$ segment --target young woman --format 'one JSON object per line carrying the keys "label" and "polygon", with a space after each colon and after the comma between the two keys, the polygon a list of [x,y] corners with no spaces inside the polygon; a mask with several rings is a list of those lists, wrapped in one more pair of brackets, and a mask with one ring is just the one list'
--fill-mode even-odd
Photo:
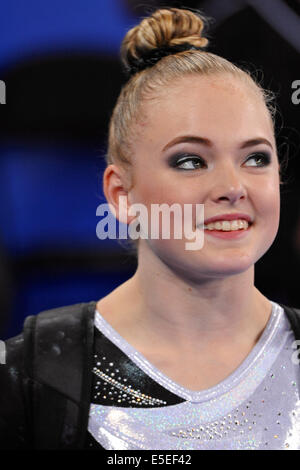
{"label": "young woman", "polygon": [[102,299],[52,310],[26,319],[23,333],[7,342],[7,364],[1,367],[1,439],[3,447],[28,448],[162,449],[300,449],[300,437],[298,429],[299,397],[299,370],[294,341],[299,337],[300,321],[297,311],[280,305],[265,297],[254,285],[254,266],[272,244],[278,230],[280,210],[280,170],[274,133],[273,111],[269,96],[249,75],[226,60],[206,51],[207,39],[202,36],[203,18],[191,11],[176,9],[160,9],[127,33],[122,46],[122,57],[131,77],[123,89],[114,110],[110,125],[107,167],[104,174],[104,194],[120,220],[134,221],[129,208],[141,203],[151,215],[152,204],[203,206],[204,224],[200,222],[194,209],[191,220],[194,232],[204,230],[204,246],[195,250],[186,250],[187,237],[141,237],[137,242],[138,267],[133,277]]}

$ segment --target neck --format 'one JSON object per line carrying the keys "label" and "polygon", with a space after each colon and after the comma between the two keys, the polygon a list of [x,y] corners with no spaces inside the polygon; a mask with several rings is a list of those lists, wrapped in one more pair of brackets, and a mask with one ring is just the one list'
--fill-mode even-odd
{"label": "neck", "polygon": [[190,344],[197,343],[201,340],[206,342],[215,341],[228,341],[242,334],[256,341],[267,322],[271,312],[271,303],[254,287],[254,266],[250,267],[247,271],[237,274],[220,278],[202,279],[197,282],[185,279],[177,274],[155,257],[156,262],[150,263],[146,256],[140,256],[138,268],[135,274],[127,283],[127,287],[132,294],[134,316],[135,320],[140,326],[158,337],[170,338],[170,341],[177,341],[183,343],[188,340]]}

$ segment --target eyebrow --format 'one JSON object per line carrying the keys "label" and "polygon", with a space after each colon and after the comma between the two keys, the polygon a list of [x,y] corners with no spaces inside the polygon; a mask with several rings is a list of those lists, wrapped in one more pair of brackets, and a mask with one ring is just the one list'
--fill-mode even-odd
{"label": "eyebrow", "polygon": [[[174,139],[167,144],[163,149],[163,151],[167,150],[167,149],[176,144],[181,143],[198,143],[203,144],[209,147],[213,147],[213,143],[208,139],[204,137],[196,136],[192,136],[186,135],[188,136],[181,136]],[[240,145],[241,150],[242,149],[260,144],[264,144],[268,145],[272,150],[274,148],[273,147],[271,143],[266,139],[261,137],[257,137],[257,138],[250,139],[244,142]]]}

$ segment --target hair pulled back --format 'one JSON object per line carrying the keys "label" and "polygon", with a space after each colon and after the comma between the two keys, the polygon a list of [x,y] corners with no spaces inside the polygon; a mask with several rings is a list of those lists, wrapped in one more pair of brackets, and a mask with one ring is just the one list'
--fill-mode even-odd
{"label": "hair pulled back", "polygon": [[183,49],[188,45],[195,48],[200,48],[204,47],[208,44],[208,40],[201,35],[204,28],[204,18],[201,17],[188,10],[181,10],[173,8],[174,9],[162,9],[158,10],[151,16],[142,20],[140,24],[128,31],[123,41],[121,48],[121,58],[126,70],[131,71],[132,63],[141,62],[155,51],[163,50],[167,48],[170,50],[178,48],[178,52],[183,45]]}
{"label": "hair pulled back", "polygon": [[[264,88],[252,77],[248,71],[238,67],[226,59],[205,50],[208,40],[204,34],[209,21],[202,13],[179,8],[164,8],[155,11],[152,15],[143,19],[139,24],[127,32],[121,46],[121,58],[127,73],[130,77],[122,89],[112,114],[109,126],[108,146],[106,160],[108,165],[112,163],[116,164],[124,171],[125,181],[128,191],[134,184],[134,172],[130,171],[134,152],[134,142],[137,137],[138,125],[144,118],[143,105],[148,99],[156,98],[173,83],[188,75],[210,76],[225,74],[235,77],[247,84],[258,93],[268,109],[273,130],[275,126],[275,115],[274,94]],[[138,240],[120,241],[133,255],[138,256]]]}
{"label": "hair pulled back", "polygon": [[125,166],[130,165],[130,156],[135,133],[135,126],[142,114],[142,109],[141,105],[147,97],[152,97],[168,85],[186,75],[195,74],[206,76],[216,74],[232,74],[256,89],[264,101],[269,111],[272,122],[274,123],[275,106],[273,107],[273,94],[263,89],[251,76],[249,72],[243,70],[224,58],[206,51],[205,48],[208,44],[208,39],[202,35],[209,20],[201,14],[186,9],[170,8],[162,8],[145,18],[136,26],[128,31],[122,43],[121,50],[121,57],[125,68],[131,77],[122,89],[110,119],[107,159],[107,164],[114,163]]}

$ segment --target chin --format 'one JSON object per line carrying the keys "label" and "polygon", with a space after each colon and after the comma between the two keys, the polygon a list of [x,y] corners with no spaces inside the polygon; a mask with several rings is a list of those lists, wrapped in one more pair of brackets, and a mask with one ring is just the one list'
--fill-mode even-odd
{"label": "chin", "polygon": [[186,252],[181,254],[177,253],[163,251],[159,256],[161,260],[169,269],[183,278],[189,279],[194,282],[198,282],[204,279],[220,279],[229,276],[237,275],[247,271],[254,266],[254,260],[251,256],[238,257],[237,255],[236,259],[223,257],[223,259],[213,260],[211,258],[198,256],[192,251],[190,256],[186,256]]}
{"label": "chin", "polygon": [[238,275],[246,272],[254,266],[254,263],[250,264],[249,263],[247,264],[241,265],[232,266],[234,265],[226,266],[227,267],[222,266],[216,267],[215,270],[212,270],[209,277],[221,278],[225,277]]}
{"label": "chin", "polygon": [[253,267],[257,259],[256,257],[251,254],[247,253],[238,253],[230,255],[228,252],[228,256],[220,257],[211,262],[207,261],[206,265],[207,269],[219,276],[228,275],[234,275],[242,273],[248,270]]}

